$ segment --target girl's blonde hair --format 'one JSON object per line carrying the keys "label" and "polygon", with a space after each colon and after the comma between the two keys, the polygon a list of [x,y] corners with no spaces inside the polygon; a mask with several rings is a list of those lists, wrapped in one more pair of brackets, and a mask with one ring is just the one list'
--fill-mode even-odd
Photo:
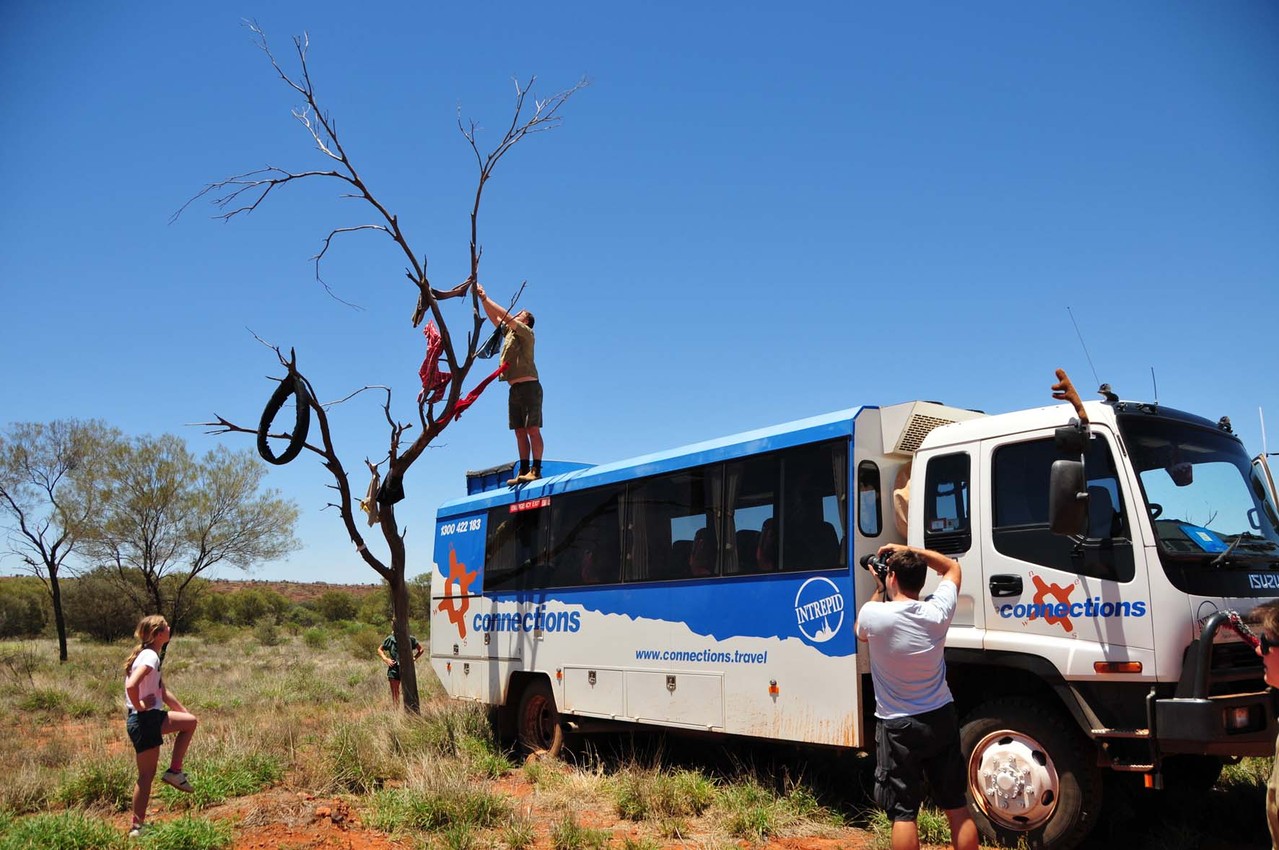
{"label": "girl's blonde hair", "polygon": [[134,662],[143,649],[147,649],[157,633],[168,625],[164,617],[160,615],[149,615],[142,618],[135,629],[135,636],[139,642],[128,658],[124,667],[126,678],[131,671]]}

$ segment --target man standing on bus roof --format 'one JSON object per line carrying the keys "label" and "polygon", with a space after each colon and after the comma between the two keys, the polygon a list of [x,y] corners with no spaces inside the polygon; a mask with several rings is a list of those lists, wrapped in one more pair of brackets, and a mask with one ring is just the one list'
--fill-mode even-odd
{"label": "man standing on bus roof", "polygon": [[[978,833],[965,803],[966,770],[960,750],[959,728],[953,698],[947,684],[943,649],[944,639],[956,609],[961,573],[959,562],[932,550],[887,544],[876,553],[888,564],[883,582],[858,614],[857,638],[869,644],[872,677],[876,696],[876,770],[875,799],[892,821],[891,850],[919,850],[917,821],[925,777],[931,786],[933,799],[947,813],[954,850],[978,850]],[[936,592],[922,600],[918,597],[930,568],[942,576]]]}
{"label": "man standing on bus roof", "polygon": [[475,284],[476,292],[490,321],[497,327],[506,329],[499,363],[506,367],[499,379],[509,384],[508,420],[510,429],[515,432],[520,463],[519,473],[507,482],[511,486],[531,482],[541,477],[543,442],[541,434],[543,393],[534,360],[534,315],[525,309],[514,316],[489,298],[478,280]]}

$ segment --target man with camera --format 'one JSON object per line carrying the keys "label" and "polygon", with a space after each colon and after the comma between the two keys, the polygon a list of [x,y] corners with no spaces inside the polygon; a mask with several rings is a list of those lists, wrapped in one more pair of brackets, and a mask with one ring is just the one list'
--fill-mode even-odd
{"label": "man with camera", "polygon": [[[876,695],[876,768],[875,799],[892,820],[891,850],[919,850],[917,819],[926,781],[931,786],[932,798],[945,812],[950,823],[952,847],[956,850],[978,850],[978,831],[967,810],[965,797],[966,771],[960,748],[958,721],[951,693],[947,685],[943,649],[944,639],[955,612],[961,579],[961,564],[939,552],[889,543],[861,562],[876,576],[878,589],[858,614],[857,637],[869,645],[872,678]],[[937,589],[925,599],[918,597],[930,568],[942,577]]]}

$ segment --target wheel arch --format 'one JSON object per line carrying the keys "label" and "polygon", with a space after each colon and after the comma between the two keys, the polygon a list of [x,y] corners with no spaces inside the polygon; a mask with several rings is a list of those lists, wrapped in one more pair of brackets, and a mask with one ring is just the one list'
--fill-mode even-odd
{"label": "wheel arch", "polygon": [[997,698],[1024,697],[1044,701],[1057,706],[1074,720],[1082,734],[1092,741],[1096,738],[1093,732],[1100,725],[1095,714],[1076,689],[1067,682],[1053,664],[1044,658],[1029,653],[991,652],[983,650],[946,649],[946,659],[949,685],[961,718],[983,703]]}

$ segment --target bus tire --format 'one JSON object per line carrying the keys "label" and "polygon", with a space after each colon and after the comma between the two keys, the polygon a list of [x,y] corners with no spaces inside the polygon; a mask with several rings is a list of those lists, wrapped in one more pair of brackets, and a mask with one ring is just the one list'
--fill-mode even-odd
{"label": "bus tire", "polygon": [[[310,397],[303,379],[297,375],[290,375],[282,379],[266,405],[261,417],[257,434],[257,446],[260,456],[269,463],[276,465],[284,465],[296,458],[304,447],[310,424]],[[276,416],[290,395],[296,395],[296,418],[289,442],[284,451],[278,456],[273,452],[268,442],[268,432]]]}
{"label": "bus tire", "polygon": [[563,725],[550,687],[545,679],[539,678],[528,683],[521,694],[516,721],[516,736],[521,748],[527,753],[557,758],[562,748],[564,736]]}
{"label": "bus tire", "polygon": [[969,809],[980,832],[993,843],[1014,848],[1024,841],[1026,846],[1048,850],[1071,850],[1087,837],[1101,814],[1102,778],[1089,742],[1077,729],[1072,719],[1029,699],[996,699],[979,706],[966,717],[961,728],[961,750],[966,756]]}

